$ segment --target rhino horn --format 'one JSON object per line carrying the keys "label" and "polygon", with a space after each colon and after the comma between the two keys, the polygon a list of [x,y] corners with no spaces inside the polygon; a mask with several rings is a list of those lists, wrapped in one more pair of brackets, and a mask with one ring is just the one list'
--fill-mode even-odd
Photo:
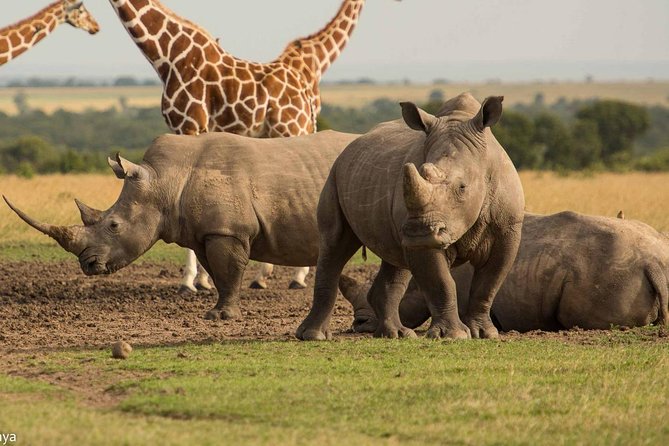
{"label": "rhino horn", "polygon": [[75,198],[75,202],[80,212],[81,218],[85,226],[95,225],[94,224],[101,220],[104,212],[90,207],[85,204],[79,200]]}
{"label": "rhino horn", "polygon": [[79,226],[57,226],[40,222],[34,219],[16,207],[3,195],[3,198],[9,207],[24,221],[29,225],[41,232],[49,236],[58,242],[65,250],[78,256],[83,251],[84,247],[82,242],[81,231],[83,228]]}
{"label": "rhino horn", "polygon": [[413,163],[408,163],[404,165],[404,175],[403,188],[405,204],[409,210],[422,210],[432,201],[433,187],[430,183],[421,176]]}

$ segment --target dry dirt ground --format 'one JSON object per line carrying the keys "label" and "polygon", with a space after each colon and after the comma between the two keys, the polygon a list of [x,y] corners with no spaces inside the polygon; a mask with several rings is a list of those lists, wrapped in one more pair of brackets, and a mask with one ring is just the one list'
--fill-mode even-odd
{"label": "dry dirt ground", "polygon": [[[31,262],[15,263],[0,263],[0,355],[35,353],[64,349],[107,348],[120,339],[136,346],[159,346],[209,342],[227,339],[291,340],[297,327],[310,308],[312,290],[287,290],[291,275],[291,268],[277,267],[267,290],[252,290],[245,287],[241,290],[242,321],[209,321],[202,319],[205,312],[215,304],[217,297],[214,291],[201,291],[197,293],[179,294],[177,290],[181,275],[178,267],[144,263],[132,265],[110,276],[85,277],[75,261],[46,263]],[[339,297],[331,325],[335,336],[366,336],[348,333],[353,313],[347,302]],[[503,341],[519,336],[555,337],[585,343],[598,333],[573,330],[559,333],[534,332],[529,334],[507,333],[502,336]],[[346,273],[359,280],[370,280],[376,270],[376,265],[347,267]],[[256,271],[253,264],[247,271],[244,283],[248,284]],[[657,342],[666,342],[666,337],[660,336]],[[313,273],[306,279],[313,284]]]}
{"label": "dry dirt ground", "polygon": [[[242,321],[210,321],[202,319],[205,312],[214,306],[218,297],[213,290],[182,294],[177,292],[181,277],[179,267],[167,265],[136,264],[108,276],[87,277],[80,271],[77,262],[48,263],[25,262],[0,264],[0,354],[44,351],[67,348],[87,348],[108,347],[121,338],[134,346],[168,345],[192,342],[197,343],[228,339],[284,340],[293,338],[293,333],[310,308],[312,290],[287,290],[292,272],[290,268],[277,267],[267,290],[254,290],[244,287],[241,291]],[[352,309],[342,298],[337,301],[332,327],[337,334],[346,331],[352,320]],[[348,273],[359,279],[370,278],[376,268],[370,266],[349,268]],[[244,283],[248,284],[256,271],[254,264],[248,268]],[[313,283],[313,272],[307,280]]]}

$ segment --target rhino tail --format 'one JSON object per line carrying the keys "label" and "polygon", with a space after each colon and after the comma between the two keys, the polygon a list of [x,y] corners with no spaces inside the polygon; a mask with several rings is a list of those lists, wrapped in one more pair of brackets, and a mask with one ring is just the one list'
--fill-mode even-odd
{"label": "rhino tail", "polygon": [[646,275],[650,283],[655,290],[659,305],[659,311],[657,323],[666,326],[669,322],[669,284],[666,276],[660,268],[656,266],[650,266],[646,268]]}

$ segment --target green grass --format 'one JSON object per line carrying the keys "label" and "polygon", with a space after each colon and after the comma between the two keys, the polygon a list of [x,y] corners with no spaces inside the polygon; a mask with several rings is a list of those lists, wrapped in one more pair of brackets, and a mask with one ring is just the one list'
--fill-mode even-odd
{"label": "green grass", "polygon": [[646,329],[585,337],[578,343],[566,339],[533,337],[506,342],[484,341],[449,342],[358,339],[321,343],[274,342],[247,342],[136,349],[127,361],[113,361],[105,351],[63,352],[49,354],[31,367],[45,373],[70,373],[79,377],[76,382],[85,388],[87,379],[119,398],[107,408],[96,408],[81,401],[76,391],[44,391],[42,383],[33,388],[23,380],[0,378],[0,393],[20,393],[0,405],[0,428],[21,434],[27,444],[82,442],[87,443],[148,444],[159,438],[167,444],[267,443],[276,444],[400,444],[666,444],[669,440],[668,424],[669,342],[657,343],[657,329]]}

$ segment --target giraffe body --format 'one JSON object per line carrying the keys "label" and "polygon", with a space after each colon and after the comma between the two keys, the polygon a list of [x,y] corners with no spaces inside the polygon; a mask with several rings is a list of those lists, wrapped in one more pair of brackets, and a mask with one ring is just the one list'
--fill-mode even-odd
{"label": "giraffe body", "polygon": [[24,53],[55,30],[61,24],[66,23],[95,35],[99,30],[99,25],[83,5],[82,1],[72,0],[59,0],[46,7],[34,15],[15,24],[0,29],[0,65],[3,65]]}

